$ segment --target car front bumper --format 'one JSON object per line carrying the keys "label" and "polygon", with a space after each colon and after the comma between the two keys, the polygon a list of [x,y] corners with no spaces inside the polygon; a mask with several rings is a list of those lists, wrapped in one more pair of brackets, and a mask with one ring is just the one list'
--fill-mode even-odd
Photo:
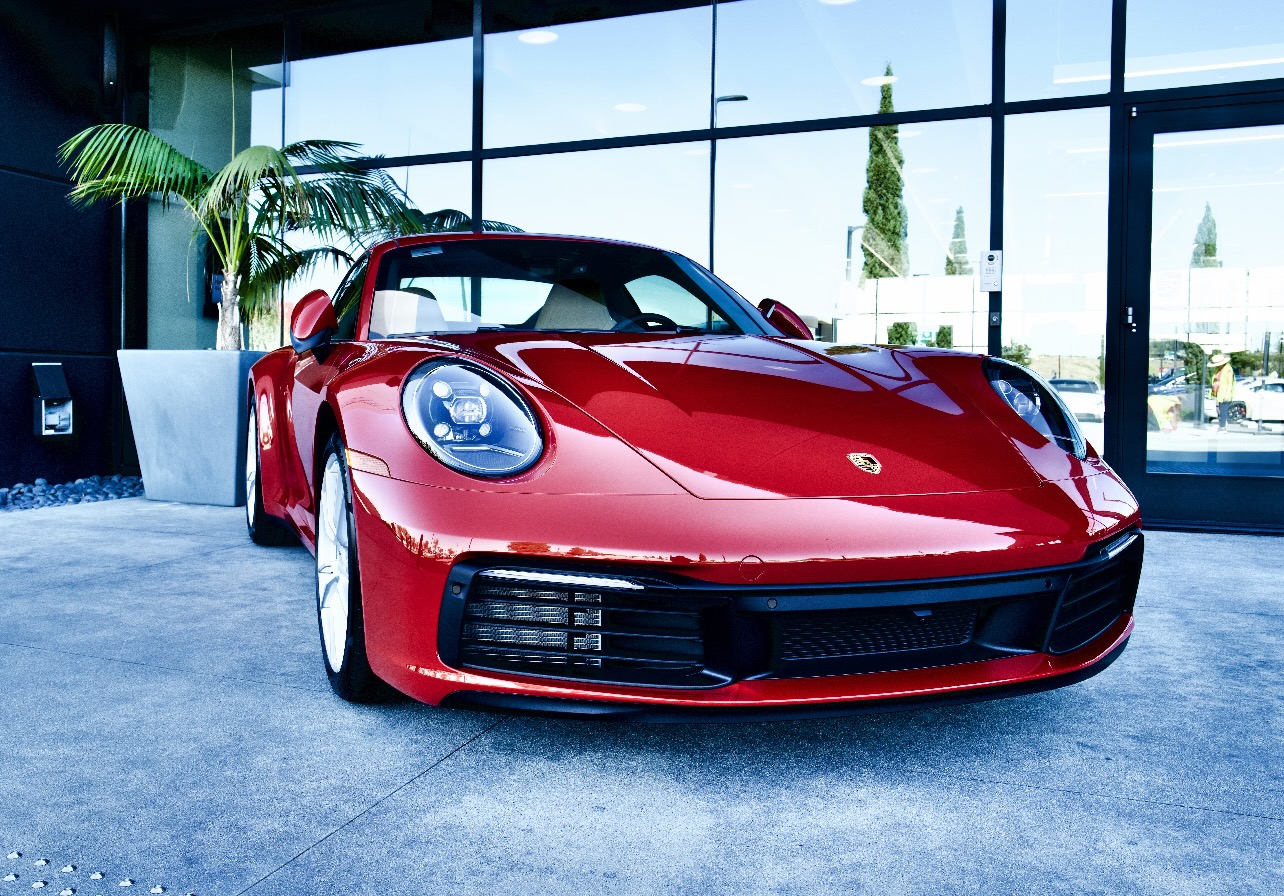
{"label": "car front bumper", "polygon": [[[902,540],[899,550],[872,550],[869,557],[799,557],[783,537],[781,555],[764,550],[754,505],[773,504],[776,518],[805,502],[704,501],[664,496],[615,504],[642,512],[588,542],[565,542],[594,512],[596,497],[569,502],[549,496],[506,496],[508,507],[533,518],[495,525],[548,541],[503,541],[488,535],[485,497],[479,517],[466,497],[357,473],[354,486],[368,650],[376,672],[396,688],[425,703],[477,703],[505,708],[575,713],[638,712],[661,716],[754,709],[803,715],[926,700],[978,699],[1069,684],[1106,668],[1129,638],[1142,553],[1141,533],[1128,524],[1094,537],[1081,511],[1075,533],[1070,514],[1027,508],[1026,529],[982,523],[975,509],[990,496],[935,496],[935,523],[963,525],[953,551],[923,542],[930,524],[861,539],[869,545]],[[711,540],[713,531],[738,530],[736,545],[711,545],[716,551],[654,551],[623,545],[643,538],[658,508],[687,540]],[[697,520],[672,516],[680,499],[712,519],[703,535]],[[809,532],[849,529],[841,517]],[[581,509],[575,521],[551,512],[560,507]],[[833,501],[816,506],[836,513],[853,502]],[[1009,550],[982,550],[1001,535]],[[926,578],[904,576],[909,570],[930,572]],[[1066,492],[1093,494],[1083,486]]]}

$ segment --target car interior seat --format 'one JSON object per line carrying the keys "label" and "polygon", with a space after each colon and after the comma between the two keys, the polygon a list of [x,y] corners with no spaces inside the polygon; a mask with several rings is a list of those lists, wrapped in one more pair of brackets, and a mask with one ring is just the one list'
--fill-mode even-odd
{"label": "car interior seat", "polygon": [[368,337],[375,339],[404,334],[439,332],[449,329],[444,315],[434,294],[425,287],[408,286],[401,289],[376,291],[373,300]]}
{"label": "car interior seat", "polygon": [[595,282],[588,280],[568,280],[558,282],[553,285],[543,306],[537,314],[534,325],[536,329],[597,330],[611,330],[616,322],[605,305],[601,289]]}

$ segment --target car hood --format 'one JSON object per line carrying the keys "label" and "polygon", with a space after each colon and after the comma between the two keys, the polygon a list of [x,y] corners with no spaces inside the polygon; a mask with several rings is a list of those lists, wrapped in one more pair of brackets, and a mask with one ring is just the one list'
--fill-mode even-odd
{"label": "car hood", "polygon": [[931,379],[918,368],[912,355],[891,349],[790,343],[758,336],[629,337],[616,334],[481,334],[464,349],[531,376],[572,402],[689,491],[702,498],[849,497],[951,493],[1033,487],[1040,481],[1006,436],[952,384]]}

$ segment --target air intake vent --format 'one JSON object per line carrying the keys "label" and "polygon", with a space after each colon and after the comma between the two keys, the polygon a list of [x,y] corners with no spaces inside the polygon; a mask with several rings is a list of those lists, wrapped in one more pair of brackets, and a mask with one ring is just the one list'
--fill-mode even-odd
{"label": "air intake vent", "polygon": [[786,661],[866,656],[965,645],[971,640],[976,626],[978,608],[973,603],[916,610],[905,608],[844,611],[821,614],[800,614],[786,619],[780,626],[781,658]]}
{"label": "air intake vent", "polygon": [[1119,564],[1112,565],[1072,582],[1056,617],[1049,642],[1049,651],[1058,654],[1070,652],[1092,640],[1105,631],[1124,611],[1122,600],[1124,591]]}
{"label": "air intake vent", "polygon": [[532,583],[515,582],[515,573],[504,569],[502,578],[482,572],[473,578],[464,607],[460,646],[460,662],[469,667],[527,674],[545,674],[607,682],[659,686],[701,687],[723,684],[727,679],[706,671],[702,613],[711,601],[650,592],[631,583],[614,590],[607,579],[596,583],[596,588],[580,587],[571,576],[565,585],[548,583],[549,576],[532,576]]}
{"label": "air intake vent", "polygon": [[1137,588],[1141,565],[1142,543],[1139,535],[1134,535],[1126,546],[1114,554],[1108,562],[1089,571],[1078,573],[1071,580],[1053,622],[1048,644],[1048,652],[1056,654],[1068,653],[1081,647],[1105,632],[1123,613],[1131,611]]}

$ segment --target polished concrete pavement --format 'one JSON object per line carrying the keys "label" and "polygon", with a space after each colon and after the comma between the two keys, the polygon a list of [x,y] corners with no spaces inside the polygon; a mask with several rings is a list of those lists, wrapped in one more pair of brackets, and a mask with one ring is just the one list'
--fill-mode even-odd
{"label": "polished concrete pavement", "polygon": [[130,500],[0,514],[0,896],[30,892],[42,881],[51,893],[285,894],[992,894],[1280,894],[1284,885],[1284,541],[1268,537],[1150,533],[1135,636],[1122,658],[1102,675],[1071,688],[998,702],[818,721],[672,725],[553,720],[399,704],[357,708],[332,697],[322,672],[311,593],[311,559],[301,548],[262,549],[247,542],[240,510]]}

